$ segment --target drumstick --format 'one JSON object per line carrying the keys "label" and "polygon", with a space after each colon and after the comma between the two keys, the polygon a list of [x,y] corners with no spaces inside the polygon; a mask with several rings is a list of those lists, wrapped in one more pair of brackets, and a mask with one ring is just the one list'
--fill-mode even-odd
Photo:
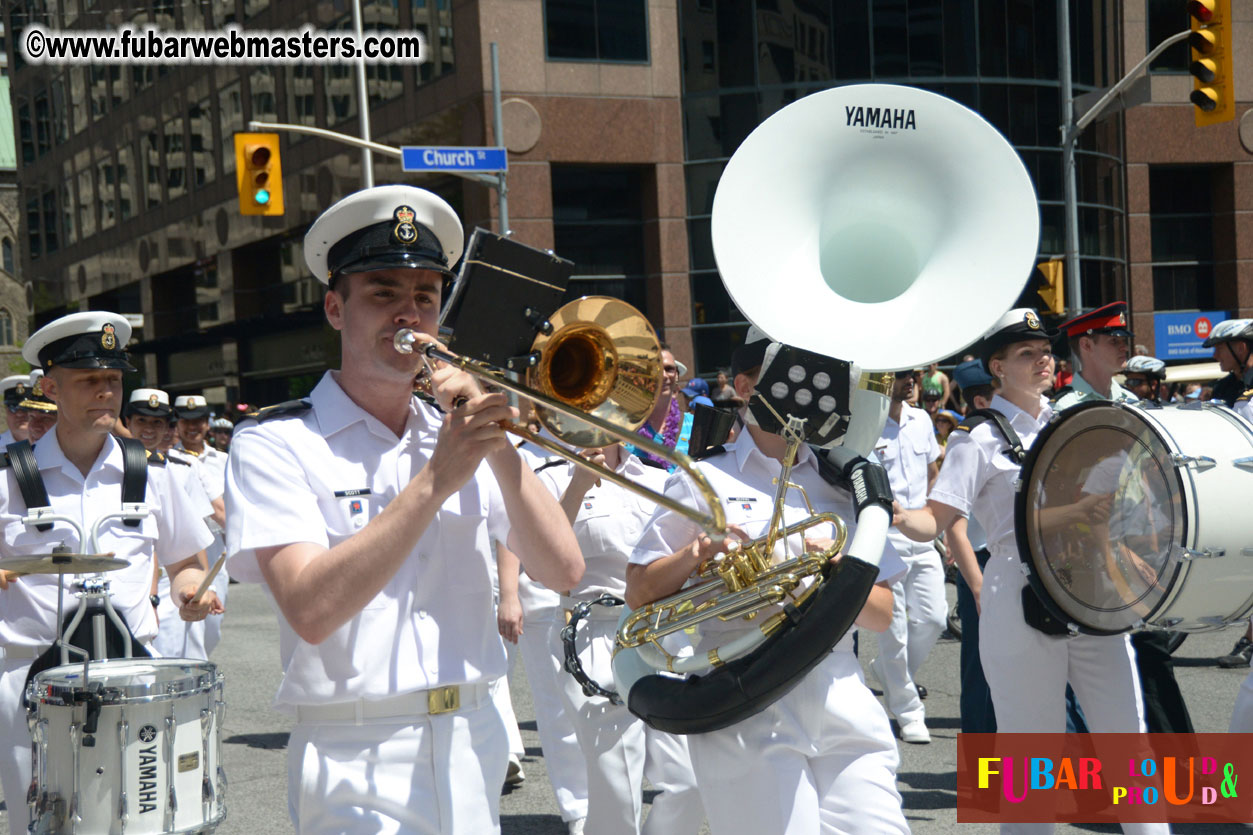
{"label": "drumstick", "polygon": [[227,556],[224,552],[218,559],[206,575],[193,597],[189,600],[187,605],[199,605],[201,597],[208,588],[223,567]]}

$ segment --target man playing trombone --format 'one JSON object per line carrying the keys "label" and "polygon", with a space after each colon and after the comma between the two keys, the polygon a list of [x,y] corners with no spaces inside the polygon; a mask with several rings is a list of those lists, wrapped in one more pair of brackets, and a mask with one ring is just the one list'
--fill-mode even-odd
{"label": "man playing trombone", "polygon": [[487,833],[499,831],[498,799],[508,756],[505,727],[489,695],[490,683],[506,673],[506,654],[496,627],[489,567],[494,539],[509,544],[531,576],[552,588],[569,588],[580,579],[584,563],[563,511],[507,441],[500,423],[517,417],[502,394],[483,394],[470,376],[447,366],[433,370],[431,390],[443,413],[412,396],[420,355],[398,353],[393,336],[404,327],[434,338],[444,285],[463,248],[462,225],[449,205],[433,193],[407,186],[384,186],[355,193],[331,207],[312,225],[303,245],[312,274],[329,285],[323,311],[342,339],[341,369],[328,372],[306,400],[263,411],[234,434],[227,481],[227,545],[233,577],[265,584],[279,608],[284,676],[275,702],[297,718],[289,745],[289,811],[300,833]]}
{"label": "man playing trombone", "polygon": [[[828,655],[789,692],[766,709],[727,728],[688,736],[694,773],[714,835],[771,833],[795,835],[832,831],[908,832],[895,779],[899,756],[886,714],[864,682],[851,635],[845,635]],[[773,479],[779,476],[787,443],[783,436],[762,430],[747,408],[740,413],[747,424],[735,441],[697,465],[725,505],[730,538],[711,539],[696,523],[664,508],[655,513],[631,556],[627,571],[626,604],[634,609],[676,593],[702,564],[732,547],[732,542],[762,535],[770,521],[775,494]],[[802,444],[788,480],[803,487],[816,511],[833,511],[846,520],[854,516],[849,494],[832,487],[820,475],[815,454]],[[905,571],[899,556],[888,546],[876,582],[856,622],[880,633],[889,626],[893,609],[890,583]],[[754,331],[733,356],[734,391],[746,403],[752,398],[769,342]],[[666,495],[690,507],[698,501],[688,479],[676,474],[667,481]],[[728,638],[727,628],[745,627],[738,618],[725,625],[707,621],[696,653],[709,651],[710,638]],[[788,525],[810,515],[798,490],[788,490],[783,522]],[[803,547],[814,551],[828,546],[829,542],[806,539]]]}

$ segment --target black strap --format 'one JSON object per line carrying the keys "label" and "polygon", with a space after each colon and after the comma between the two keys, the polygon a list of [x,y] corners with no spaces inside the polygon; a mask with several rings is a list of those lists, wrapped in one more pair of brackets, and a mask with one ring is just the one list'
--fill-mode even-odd
{"label": "black strap", "polygon": [[[7,445],[8,458],[27,509],[49,507],[50,503],[43,480],[33,453],[33,447],[27,439]],[[53,527],[51,522],[36,524],[36,529],[41,532],[46,532]]]}
{"label": "black strap", "polygon": [[[148,472],[148,453],[141,442],[132,438],[118,438],[123,454],[122,504],[137,504],[145,501]],[[141,519],[125,519],[124,524],[131,528],[140,527]]]}
{"label": "black strap", "polygon": [[1015,463],[1021,465],[1025,459],[1026,452],[1019,437],[1012,427],[1007,418],[997,410],[988,408],[975,410],[970,413],[958,428],[964,431],[969,432],[979,425],[989,420],[993,422],[1008,445],[1008,449],[1002,451]]}

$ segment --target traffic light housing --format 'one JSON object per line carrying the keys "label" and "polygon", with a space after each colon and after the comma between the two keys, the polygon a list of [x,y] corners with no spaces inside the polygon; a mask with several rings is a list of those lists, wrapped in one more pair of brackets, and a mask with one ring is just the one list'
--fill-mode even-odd
{"label": "traffic light housing", "polygon": [[1040,312],[1056,315],[1062,315],[1065,311],[1064,266],[1063,259],[1053,259],[1036,265],[1035,272],[1035,279],[1036,291],[1041,301]]}
{"label": "traffic light housing", "polygon": [[1187,0],[1191,32],[1189,42],[1191,49],[1190,71],[1194,78],[1194,89],[1189,98],[1195,106],[1195,125],[1202,126],[1233,120],[1235,112],[1234,87],[1232,72],[1231,0]]}
{"label": "traffic light housing", "polygon": [[280,216],[284,213],[282,177],[278,135],[271,133],[236,133],[234,137],[235,145],[236,171],[240,210],[243,215]]}

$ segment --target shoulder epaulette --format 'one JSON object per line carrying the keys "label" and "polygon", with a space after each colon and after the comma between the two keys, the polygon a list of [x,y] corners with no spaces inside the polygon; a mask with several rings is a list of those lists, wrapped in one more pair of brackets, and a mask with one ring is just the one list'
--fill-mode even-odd
{"label": "shoulder epaulette", "polygon": [[159,451],[147,450],[146,453],[148,466],[159,466],[164,467],[169,459]]}
{"label": "shoulder epaulette", "polygon": [[1236,402],[1241,402],[1248,401],[1253,398],[1253,388],[1249,388],[1251,389],[1246,390],[1237,398]]}
{"label": "shoulder epaulette", "polygon": [[547,469],[568,463],[564,459],[558,458],[550,459],[533,470],[537,474]]}
{"label": "shoulder epaulette", "polygon": [[255,412],[247,414],[246,418],[253,419],[260,423],[277,418],[302,415],[312,408],[311,400],[307,398],[288,401],[259,409]]}
{"label": "shoulder epaulette", "polygon": [[6,451],[5,453],[0,453],[0,469],[6,469],[10,467],[10,461],[9,456]]}
{"label": "shoulder epaulette", "polygon": [[1074,387],[1071,385],[1066,385],[1056,391],[1050,400],[1050,404],[1055,404],[1064,396],[1074,391]]}
{"label": "shoulder epaulette", "polygon": [[443,414],[443,411],[434,397],[422,391],[415,391],[414,396],[415,398],[439,412]]}
{"label": "shoulder epaulette", "polygon": [[172,463],[192,467],[193,463],[173,455],[166,454],[164,455],[165,463]]}

